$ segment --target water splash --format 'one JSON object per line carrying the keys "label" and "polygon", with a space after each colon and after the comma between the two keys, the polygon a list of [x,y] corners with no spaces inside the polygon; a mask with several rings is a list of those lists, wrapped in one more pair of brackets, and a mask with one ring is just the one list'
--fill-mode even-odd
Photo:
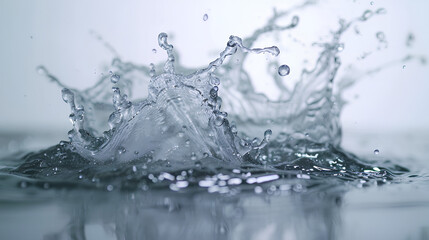
{"label": "water splash", "polygon": [[[113,59],[112,66],[117,70],[109,76],[103,76],[93,87],[80,91],[66,86],[41,66],[38,71],[63,88],[62,93],[64,101],[69,104],[71,110],[70,119],[74,128],[69,132],[70,140],[39,153],[26,155],[22,164],[12,172],[38,179],[94,185],[109,190],[126,188],[139,188],[143,189],[167,186],[175,192],[195,186],[207,188],[209,192],[229,192],[231,186],[260,184],[265,182],[288,178],[318,180],[328,176],[348,181],[360,179],[360,183],[373,180],[382,182],[391,181],[394,175],[408,170],[391,164],[376,166],[340,149],[341,131],[339,116],[343,103],[340,93],[333,94],[334,81],[341,63],[338,53],[344,49],[344,44],[340,41],[342,34],[357,22],[366,21],[375,15],[385,13],[385,9],[367,10],[360,16],[348,22],[340,20],[338,30],[334,31],[329,42],[317,44],[322,50],[313,69],[303,69],[299,82],[290,90],[278,78],[289,74],[290,68],[286,65],[278,66],[278,71],[271,74],[282,94],[280,99],[272,100],[252,87],[251,79],[243,64],[249,53],[279,55],[279,47],[254,48],[254,44],[261,35],[274,31],[283,31],[297,27],[300,19],[296,16],[292,17],[289,24],[281,26],[275,22],[281,17],[287,16],[289,12],[275,13],[265,26],[257,30],[251,37],[243,39],[232,35],[220,55],[206,67],[185,75],[175,69],[182,69],[165,32],[158,35],[158,44],[167,54],[167,60],[163,66],[152,64],[148,67],[123,62],[118,58]],[[141,98],[132,100],[134,80],[140,76],[147,81],[147,93]],[[339,85],[340,91],[350,85],[350,81]],[[262,141],[258,136],[263,135]]]}

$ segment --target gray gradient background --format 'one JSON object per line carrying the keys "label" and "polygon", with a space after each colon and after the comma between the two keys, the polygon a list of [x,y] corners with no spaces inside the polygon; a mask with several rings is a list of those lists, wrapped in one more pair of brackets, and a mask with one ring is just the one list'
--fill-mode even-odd
{"label": "gray gradient background", "polygon": [[[113,46],[124,60],[145,64],[164,61],[166,54],[157,47],[157,34],[164,31],[173,36],[171,42],[179,53],[184,64],[189,67],[206,66],[224,47],[230,34],[246,37],[259,27],[271,16],[274,5],[280,11],[301,1],[96,1],[46,1],[0,0],[0,110],[0,134],[21,133],[29,136],[54,135],[44,145],[53,144],[66,137],[66,133],[71,127],[68,119],[69,109],[61,98],[59,88],[36,73],[36,66],[43,64],[55,75],[67,84],[82,89],[94,83],[101,73],[108,74],[101,66],[110,62],[112,55],[89,32],[94,30]],[[420,149],[429,148],[429,93],[429,67],[411,60],[404,70],[400,61],[381,72],[364,78],[344,94],[349,103],[345,108],[342,117],[344,129],[344,145],[354,147],[356,142],[355,136],[366,133],[373,141],[363,142],[361,152],[368,153],[374,149],[386,146],[399,136],[406,142],[408,138],[418,139]],[[339,16],[349,19],[359,15],[366,9],[375,10],[380,7],[387,8],[387,14],[375,17],[365,24],[360,25],[362,36],[355,35],[352,29],[343,38],[346,45],[341,57],[346,64],[354,62],[365,68],[400,58],[410,53],[429,55],[428,45],[429,41],[428,20],[429,2],[424,0],[408,1],[404,0],[380,1],[349,1],[322,1],[319,6],[299,13],[302,25],[297,29],[305,29],[296,35],[307,41],[318,40],[318,36],[328,33],[328,29],[335,29]],[[376,31],[384,31],[389,47],[373,53],[364,61],[359,61],[355,58],[366,51],[374,50],[379,44],[375,36]],[[291,80],[299,75],[294,73],[293,56],[288,55],[287,46],[279,45],[283,53],[278,57],[292,67]],[[416,38],[413,48],[406,48],[405,39],[411,31]],[[272,35],[257,43],[261,46],[278,44]],[[270,84],[255,83],[261,91],[270,92]],[[208,22],[201,19],[206,12],[209,16]],[[153,47],[159,50],[157,54],[152,54]]]}

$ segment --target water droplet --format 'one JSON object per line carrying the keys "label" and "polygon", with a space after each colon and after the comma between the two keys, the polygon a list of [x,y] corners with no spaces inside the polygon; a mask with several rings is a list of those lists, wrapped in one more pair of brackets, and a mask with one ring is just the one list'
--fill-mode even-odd
{"label": "water droplet", "polygon": [[289,74],[290,73],[290,69],[288,65],[281,65],[278,69],[278,74],[281,76],[285,76]]}
{"label": "water droplet", "polygon": [[199,186],[202,187],[210,187],[214,185],[215,183],[215,181],[210,179],[211,180],[207,179],[205,180],[203,180],[199,181]]}
{"label": "water droplet", "polygon": [[237,126],[236,128],[235,124],[231,124],[230,127],[230,129],[233,134],[237,134],[238,133]]}
{"label": "water droplet", "polygon": [[378,155],[379,154],[379,150],[377,149],[375,149],[374,152],[375,155]]}
{"label": "water droplet", "polygon": [[270,138],[272,134],[272,130],[268,129],[264,132],[264,139],[268,141],[269,141]]}
{"label": "water droplet", "polygon": [[178,191],[179,189],[179,187],[175,184],[173,183],[169,185],[169,188],[173,191]]}
{"label": "water droplet", "polygon": [[300,184],[295,184],[292,188],[293,191],[297,192],[301,192],[305,189],[303,189],[304,187]]}
{"label": "water droplet", "polygon": [[365,10],[360,19],[363,21],[365,21],[369,19],[373,14],[374,13],[370,10]]}
{"label": "water droplet", "polygon": [[177,187],[180,188],[184,188],[188,187],[189,183],[186,181],[177,181],[176,184]]}
{"label": "water droplet", "polygon": [[46,68],[42,66],[38,66],[36,69],[37,73],[41,75],[46,75],[47,73],[47,69]]}
{"label": "water droplet", "polygon": [[410,47],[413,45],[415,38],[413,33],[409,33],[407,37],[406,44],[409,48]]}
{"label": "water droplet", "polygon": [[116,112],[113,112],[109,117],[108,122],[111,129],[115,128],[121,121],[122,120],[121,115]]}
{"label": "water droplet", "polygon": [[156,73],[155,66],[153,63],[150,63],[149,68],[150,66],[150,70],[149,73],[150,77],[154,77]]}
{"label": "water droplet", "polygon": [[72,91],[66,88],[65,88],[63,89],[62,90],[62,97],[64,101],[64,102],[69,103],[73,103],[74,101],[74,95]]}
{"label": "water droplet", "polygon": [[210,84],[216,86],[220,84],[220,79],[218,77],[214,76],[211,75],[210,78]]}
{"label": "water droplet", "polygon": [[262,187],[258,186],[257,185],[254,189],[254,192],[257,194],[259,194],[263,192],[263,191]]}
{"label": "water droplet", "polygon": [[206,14],[203,15],[203,20],[206,21],[208,20],[208,15]]}
{"label": "water droplet", "polygon": [[122,154],[126,152],[126,149],[122,146],[121,146],[117,148],[118,154]]}
{"label": "water droplet", "polygon": [[299,22],[299,17],[297,16],[295,16],[292,18],[291,25],[296,26]]}
{"label": "water droplet", "polygon": [[380,9],[376,10],[376,13],[379,14],[383,14],[387,13],[386,9],[382,8],[378,8]]}
{"label": "water droplet", "polygon": [[240,185],[242,182],[243,181],[239,178],[232,178],[228,180],[228,185]]}
{"label": "water droplet", "polygon": [[216,86],[214,87],[210,90],[210,94],[211,98],[215,99],[216,97],[217,99],[218,94],[217,96],[218,91],[218,87]]}
{"label": "water droplet", "polygon": [[[221,112],[217,110],[216,109],[213,113],[215,114],[215,117],[214,122],[216,126],[220,126],[224,123],[226,118],[227,118],[227,113],[225,112]],[[221,106],[217,107],[220,108],[220,107]]]}
{"label": "water droplet", "polygon": [[172,45],[168,44],[167,39],[168,39],[168,35],[165,33],[163,32],[158,35],[158,43],[161,48],[165,50],[170,50],[174,47]]}
{"label": "water droplet", "polygon": [[376,35],[377,39],[381,42],[384,42],[385,40],[385,34],[384,33],[380,31],[381,32],[377,32]]}
{"label": "water droplet", "polygon": [[370,5],[374,5],[374,2],[372,1],[371,0]]}
{"label": "water droplet", "polygon": [[110,79],[111,79],[111,82],[115,84],[120,80],[120,76],[116,74],[113,74]]}
{"label": "water droplet", "polygon": [[115,188],[111,185],[108,185],[106,188],[108,192],[109,190],[109,192],[113,190]]}
{"label": "water droplet", "polygon": [[152,51],[155,55],[157,52],[157,51],[154,47],[154,49],[152,49]]}
{"label": "water droplet", "polygon": [[406,67],[406,65],[404,65],[403,64],[402,69],[405,69]]}

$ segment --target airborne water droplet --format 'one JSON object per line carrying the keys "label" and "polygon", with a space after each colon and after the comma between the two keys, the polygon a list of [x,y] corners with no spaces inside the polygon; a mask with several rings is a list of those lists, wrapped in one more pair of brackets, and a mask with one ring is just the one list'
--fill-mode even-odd
{"label": "airborne water droplet", "polygon": [[47,72],[46,68],[42,66],[38,66],[36,69],[36,70],[38,73],[38,74],[42,75],[46,75],[47,73]]}
{"label": "airborne water droplet", "polygon": [[297,25],[299,21],[299,17],[297,16],[295,16],[292,18],[291,25],[296,26]]}
{"label": "airborne water droplet", "polygon": [[413,44],[415,39],[414,34],[410,33],[407,37],[406,41],[406,45],[409,47],[411,47]]}
{"label": "airborne water droplet", "polygon": [[265,131],[264,133],[264,137],[266,140],[270,140],[268,139],[270,138],[272,134],[272,131],[273,130],[269,129]]}
{"label": "airborne water droplet", "polygon": [[206,21],[208,20],[208,15],[206,14],[203,15],[203,20]]}
{"label": "airborne water droplet", "polygon": [[290,69],[288,65],[281,65],[278,69],[278,74],[281,76],[285,76],[289,74],[290,73]]}
{"label": "airborne water droplet", "polygon": [[385,14],[387,12],[386,9],[382,8],[380,8],[376,10],[376,13],[379,14]]}
{"label": "airborne water droplet", "polygon": [[153,49],[152,50],[153,53],[157,53],[157,51],[155,48]]}
{"label": "airborne water droplet", "polygon": [[379,154],[379,150],[377,149],[375,149],[374,152],[375,155],[378,155]]}
{"label": "airborne water droplet", "polygon": [[374,13],[370,10],[366,10],[362,15],[360,19],[360,20],[365,21],[369,19],[373,14]]}
{"label": "airborne water droplet", "polygon": [[120,76],[116,74],[113,74],[111,77],[111,82],[115,84],[120,80]]}
{"label": "airborne water droplet", "polygon": [[376,35],[377,39],[381,42],[384,42],[385,41],[385,37],[384,33],[380,31],[381,32],[377,32]]}

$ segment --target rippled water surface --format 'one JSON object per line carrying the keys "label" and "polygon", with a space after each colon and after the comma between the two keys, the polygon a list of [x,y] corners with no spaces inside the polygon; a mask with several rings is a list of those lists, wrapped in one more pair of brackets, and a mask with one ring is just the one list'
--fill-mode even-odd
{"label": "rippled water surface", "polygon": [[[300,69],[291,68],[289,63],[279,63],[275,56],[288,53],[277,46],[261,46],[256,44],[261,37],[298,28],[300,19],[293,11],[276,11],[266,24],[247,37],[232,36],[225,40],[225,49],[219,49],[219,57],[199,68],[189,69],[181,65],[168,34],[162,32],[157,36],[159,46],[166,55],[165,62],[145,66],[115,58],[112,62],[109,74],[103,75],[96,84],[83,90],[67,86],[44,66],[37,67],[39,73],[61,87],[62,98],[70,109],[72,128],[68,133],[69,139],[51,147],[35,151],[3,152],[0,167],[0,237],[6,239],[366,239],[429,239],[429,188],[425,171],[414,166],[414,162],[424,161],[427,150],[418,147],[429,135],[422,133],[414,140],[398,140],[404,148],[417,150],[417,159],[386,158],[376,148],[373,156],[362,157],[362,152],[350,152],[342,148],[340,114],[345,102],[342,97],[343,91],[366,74],[384,70],[387,65],[416,61],[425,64],[425,56],[407,55],[397,62],[389,62],[347,77],[338,77],[337,72],[342,67],[340,54],[347,45],[342,39],[343,34],[387,13],[384,8],[376,8],[338,21],[337,29],[326,29],[326,40],[315,39],[313,46],[319,46],[318,53],[311,66]],[[263,69],[267,69],[268,78],[274,80],[278,97],[263,94],[254,86],[252,76],[244,63],[249,57],[267,59]],[[11,134],[0,138],[6,144],[23,141],[19,134]],[[302,72],[294,85],[284,83],[293,71]],[[382,31],[375,34],[381,47],[387,47],[388,42]],[[375,137],[369,133],[355,136],[370,141]],[[201,21],[210,21],[210,15],[204,14]],[[44,141],[42,135],[31,141]],[[304,8],[314,3],[309,2],[297,8]],[[355,143],[351,148],[360,149]]]}

